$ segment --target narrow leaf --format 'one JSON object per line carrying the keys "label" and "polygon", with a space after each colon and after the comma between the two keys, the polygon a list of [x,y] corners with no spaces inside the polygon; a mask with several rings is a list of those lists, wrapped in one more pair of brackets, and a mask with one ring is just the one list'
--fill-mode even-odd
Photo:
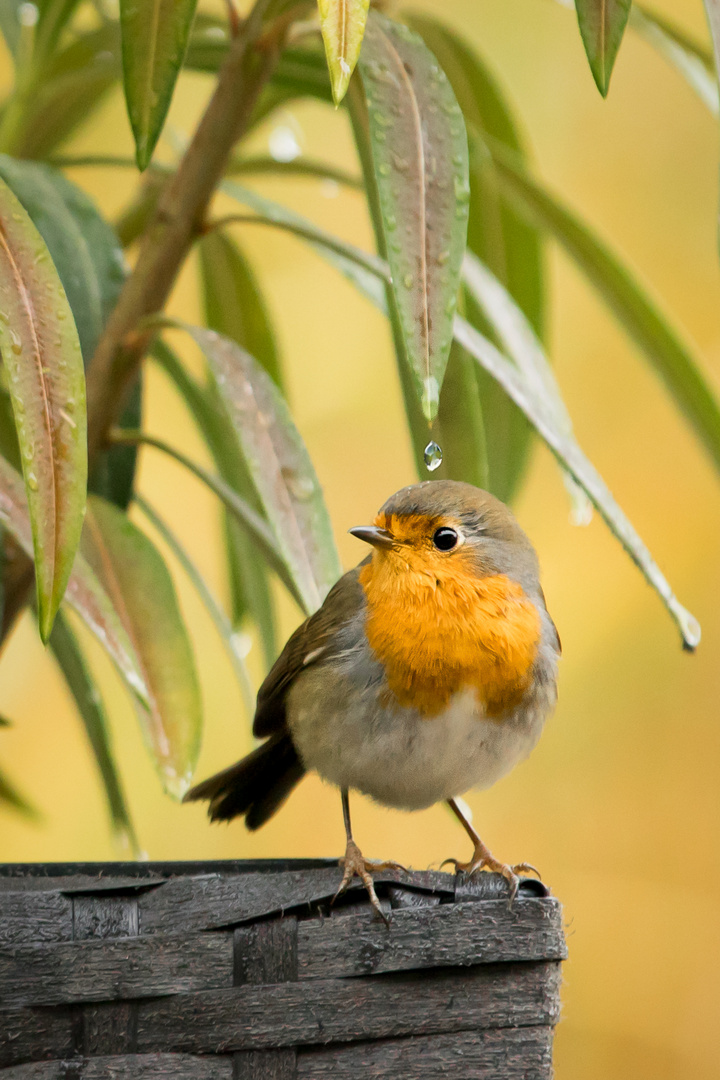
{"label": "narrow leaf", "polygon": [[431,421],[437,414],[439,396],[452,338],[452,318],[456,309],[461,264],[466,242],[469,196],[467,141],[462,113],[445,74],[418,34],[372,11],[369,17],[360,65],[368,107],[372,151],[394,293],[409,362],[416,377],[424,415]]}
{"label": "narrow leaf", "polygon": [[55,622],[49,643],[78,709],[103,784],[113,829],[118,838],[127,842],[134,853],[138,853],[138,843],[127,805],[112,748],[108,720],[99,688],[84,657],[78,641],[65,615],[61,611]]}
{"label": "narrow leaf", "polygon": [[[514,360],[532,394],[540,401],[561,433],[572,437],[572,423],[556,382],[552,369],[540,342],[524,314],[504,287],[472,253],[468,252],[465,257],[463,276],[467,286],[508,356]],[[591,509],[587,497],[570,475],[566,473],[565,480],[573,502],[573,518],[577,524],[587,524],[591,518]]]}
{"label": "narrow leaf", "polygon": [[[493,162],[489,156],[472,155],[470,163],[470,202],[467,245],[502,283],[527,317],[538,337],[543,338],[546,306],[546,279],[541,232],[512,205],[502,198]],[[526,157],[525,147],[509,103],[480,56],[455,31],[427,16],[412,15],[409,24],[419,32],[451,82],[469,130],[497,140],[522,159]],[[526,419],[495,381],[472,362],[482,405],[487,461],[486,487],[508,504],[513,500],[527,471],[532,431]],[[464,314],[492,340],[496,340],[492,329],[471,297],[466,297]]]}
{"label": "narrow leaf", "polygon": [[561,464],[584,490],[613,533],[639,568],[648,582],[658,593],[679,628],[685,649],[693,651],[699,643],[701,634],[699,623],[678,601],[647,548],[612,496],[605,483],[571,436],[560,431],[542,402],[528,385],[522,373],[486,339],[458,315],[455,320],[455,336],[486,370],[501,383],[506,391],[529,418],[535,429]]}
{"label": "narrow leaf", "polygon": [[176,80],[185,55],[197,0],[120,0],[120,14],[124,86],[129,117],[135,140],[138,169],[144,170],[149,163],[168,111]]}
{"label": "narrow leaf", "polygon": [[720,469],[720,406],[714,391],[689,347],[629,271],[601,241],[596,238],[584,224],[567,210],[536,180],[527,173],[512,157],[493,144],[492,151],[505,192],[539,225],[549,231],[581,268],[663,380],[675,402],[684,413],[716,465]]}
{"label": "narrow leaf", "polygon": [[368,17],[369,0],[318,0],[321,28],[330,75],[334,102],[337,107],[344,98],[350,79],[358,60]]}
{"label": "narrow leaf", "polygon": [[629,26],[636,32],[679,72],[712,113],[717,116],[720,111],[717,80],[714,74],[712,53],[669,22],[637,3],[633,3],[630,13]]}
{"label": "narrow leaf", "polygon": [[[152,354],[173,382],[185,402],[215,462],[216,469],[228,486],[250,504],[260,519],[261,508],[238,444],[234,429],[218,396],[216,388],[203,386],[187,372],[175,353],[161,339],[152,346]],[[238,625],[248,612],[255,621],[261,636],[266,661],[269,667],[277,657],[274,604],[269,581],[265,569],[267,554],[237,517],[233,509],[227,508],[225,527],[234,626]]]}
{"label": "narrow leaf", "polygon": [[46,246],[32,222],[7,185],[0,181],[0,349],[7,371],[32,524],[40,631],[46,641],[69,577],[81,533],[85,503],[87,476],[85,385],[81,349],[68,301]]}
{"label": "narrow leaf", "polygon": [[150,540],[118,508],[96,496],[90,496],[83,540],[83,553],[110,597],[139,658],[148,692],[148,709],[138,711],[144,737],[168,793],[179,799],[189,784],[199,751],[202,725],[202,708],[192,648],[178,605],[172,580],[163,560]]}
{"label": "narrow leaf", "polygon": [[135,501],[150,522],[174,554],[196,590],[217,630],[232,665],[241,692],[248,717],[252,719],[255,709],[255,697],[245,661],[245,655],[239,646],[240,635],[235,631],[199,570],[177,536],[158,513],[145,499],[138,495]]}
{"label": "narrow leaf", "polygon": [[[109,655],[127,686],[143,705],[147,704],[148,692],[134,648],[107,594],[82,554],[78,552],[64,599],[79,615]],[[21,477],[4,458],[0,457],[0,521],[28,556],[32,558],[33,548],[29,514]]]}
{"label": "narrow leaf", "polygon": [[578,22],[584,47],[596,85],[604,98],[607,94],[612,71],[628,19],[632,0],[575,0]]}
{"label": "narrow leaf", "polygon": [[309,456],[282,397],[270,378],[251,356],[234,343],[212,331],[184,326],[205,354],[243,451],[245,461],[276,539],[307,608],[315,611],[342,572],[321,490]]}
{"label": "narrow leaf", "polygon": [[26,798],[9,778],[5,772],[0,769],[0,805],[3,804],[15,811],[32,820],[39,820],[40,816],[38,811]]}

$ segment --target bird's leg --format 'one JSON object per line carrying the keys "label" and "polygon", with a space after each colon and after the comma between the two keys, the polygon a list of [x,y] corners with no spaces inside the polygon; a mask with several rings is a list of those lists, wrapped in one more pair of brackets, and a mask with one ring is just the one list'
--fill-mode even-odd
{"label": "bird's leg", "polygon": [[501,874],[508,882],[510,893],[509,899],[511,904],[517,893],[519,884],[518,874],[532,872],[540,878],[539,871],[529,863],[523,863],[512,866],[502,863],[495,858],[479,836],[454,799],[448,799],[448,804],[473,842],[474,850],[472,859],[465,863],[459,861],[455,859],[446,859],[442,865],[449,863],[454,864],[456,872],[462,872],[471,876],[482,870],[486,870]]}
{"label": "bird's leg", "polygon": [[342,881],[333,901],[347,889],[355,875],[363,882],[368,893],[372,907],[388,925],[388,920],[381,907],[375,891],[370,871],[385,870],[389,869],[403,871],[405,868],[394,862],[378,862],[365,859],[352,836],[349,805],[349,794],[347,789],[342,789],[341,793],[343,810],[343,816],[347,840],[345,856],[339,861],[344,870]]}

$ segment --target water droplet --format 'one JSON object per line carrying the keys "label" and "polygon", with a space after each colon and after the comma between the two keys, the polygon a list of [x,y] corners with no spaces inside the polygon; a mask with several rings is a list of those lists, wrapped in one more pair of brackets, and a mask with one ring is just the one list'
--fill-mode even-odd
{"label": "water droplet", "polygon": [[434,441],[430,441],[424,449],[424,460],[428,471],[433,472],[442,464],[443,455],[441,447]]}
{"label": "water droplet", "polygon": [[413,283],[413,279],[412,275],[408,273],[404,276],[403,281],[404,286],[408,289],[412,287]]}
{"label": "water droplet", "polygon": [[379,175],[386,176],[390,175],[391,170],[389,165],[386,163],[381,163],[378,169]]}
{"label": "water droplet", "polygon": [[39,487],[37,478],[34,473],[31,472],[27,474],[27,485],[31,491],[35,492],[38,491],[38,487]]}
{"label": "water droplet", "polygon": [[268,142],[270,153],[274,160],[281,162],[290,162],[299,156],[302,150],[295,132],[292,128],[286,125],[280,125],[271,132]]}

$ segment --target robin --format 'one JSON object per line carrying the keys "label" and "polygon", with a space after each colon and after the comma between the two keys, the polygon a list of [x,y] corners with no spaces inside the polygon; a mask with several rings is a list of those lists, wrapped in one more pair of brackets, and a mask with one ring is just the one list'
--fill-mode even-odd
{"label": "robin", "polygon": [[210,820],[228,820],[243,814],[248,829],[259,829],[280,807],[307,771],[314,771],[340,789],[347,841],[340,892],[357,876],[364,882],[374,907],[381,913],[370,871],[393,866],[365,860],[352,836],[348,792],[352,788],[389,807],[415,811],[446,800],[475,845],[470,861],[445,860],[469,875],[484,870],[499,872],[509,881],[511,900],[518,888],[518,873],[535,869],[527,864],[506,866],[491,854],[455,800],[471,788],[488,788],[531,752],[556,701],[556,672],[561,647],[556,628],[546,608],[535,550],[509,509],[494,496],[467,483],[445,480],[417,484],[400,490],[383,505],[373,525],[354,528],[349,533],[372,546],[372,554],[337,582],[318,611],[296,629],[259,690],[253,732],[265,741],[244,759],[192,789],[185,800],[209,800]]}

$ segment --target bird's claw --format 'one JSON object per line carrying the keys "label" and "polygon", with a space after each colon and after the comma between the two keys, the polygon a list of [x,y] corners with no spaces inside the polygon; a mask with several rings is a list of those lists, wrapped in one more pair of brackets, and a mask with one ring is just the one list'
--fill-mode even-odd
{"label": "bird's claw", "polygon": [[462,862],[454,858],[448,858],[441,863],[441,868],[451,863],[455,868],[455,872],[472,877],[482,871],[486,871],[499,874],[508,882],[509,890],[509,905],[511,906],[517,894],[519,886],[519,874],[534,873],[541,880],[540,872],[532,864],[526,863],[515,864],[511,866],[503,863],[493,857],[489,851],[484,847],[476,850],[471,860],[467,862]]}
{"label": "bird's claw", "polygon": [[332,903],[343,893],[347,890],[354,877],[358,877],[363,883],[367,891],[372,907],[389,927],[389,920],[382,908],[375,891],[370,871],[392,870],[402,872],[406,872],[405,868],[396,862],[390,861],[381,862],[365,859],[357,845],[353,840],[348,840],[345,856],[338,861],[343,869],[343,877]]}

